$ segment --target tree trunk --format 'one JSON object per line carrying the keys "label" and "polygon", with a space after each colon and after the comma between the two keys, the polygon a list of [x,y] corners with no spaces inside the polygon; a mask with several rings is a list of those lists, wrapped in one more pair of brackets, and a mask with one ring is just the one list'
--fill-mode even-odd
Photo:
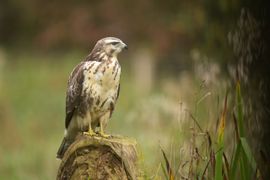
{"label": "tree trunk", "polygon": [[109,138],[104,138],[96,136],[92,136],[80,135],[76,140],[68,149],[65,154],[59,167],[57,176],[57,180],[63,180],[72,179],[70,180],[85,179],[120,179],[124,180],[128,179],[136,179],[137,174],[137,170],[136,166],[137,160],[136,141],[135,140],[117,136],[118,137],[114,136]]}
{"label": "tree trunk", "polygon": [[269,141],[270,133],[270,73],[270,35],[269,37],[270,29],[270,12],[268,8],[269,1],[264,0],[262,1],[248,1],[248,8],[243,8],[236,27],[229,35],[229,39],[233,47],[235,58],[236,56],[237,70],[233,79],[240,80],[243,96],[244,118],[249,142],[257,163],[261,176],[265,179],[269,179],[270,175],[270,145]]}

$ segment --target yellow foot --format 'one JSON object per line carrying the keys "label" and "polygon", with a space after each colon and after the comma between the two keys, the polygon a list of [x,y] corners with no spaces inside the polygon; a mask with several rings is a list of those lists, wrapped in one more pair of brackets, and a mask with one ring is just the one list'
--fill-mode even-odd
{"label": "yellow foot", "polygon": [[99,135],[104,138],[108,138],[112,136],[108,134],[106,134],[103,132],[98,132]]}
{"label": "yellow foot", "polygon": [[97,134],[91,129],[90,128],[87,132],[83,132],[84,135],[93,136]]}

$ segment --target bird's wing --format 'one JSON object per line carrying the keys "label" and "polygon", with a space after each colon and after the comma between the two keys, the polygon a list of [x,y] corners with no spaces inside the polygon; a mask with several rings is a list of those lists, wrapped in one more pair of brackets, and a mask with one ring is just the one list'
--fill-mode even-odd
{"label": "bird's wing", "polygon": [[68,86],[66,96],[66,110],[65,127],[68,128],[68,127],[76,109],[77,109],[81,100],[81,95],[83,86],[84,76],[83,71],[84,63],[86,62],[82,62],[76,66],[73,70],[69,78],[68,82]]}

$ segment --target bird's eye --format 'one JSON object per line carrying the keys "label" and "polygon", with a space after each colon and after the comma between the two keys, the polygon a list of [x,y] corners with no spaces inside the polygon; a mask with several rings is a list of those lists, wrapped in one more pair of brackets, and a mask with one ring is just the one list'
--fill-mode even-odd
{"label": "bird's eye", "polygon": [[113,42],[110,44],[115,45],[119,44],[117,43],[119,42]]}

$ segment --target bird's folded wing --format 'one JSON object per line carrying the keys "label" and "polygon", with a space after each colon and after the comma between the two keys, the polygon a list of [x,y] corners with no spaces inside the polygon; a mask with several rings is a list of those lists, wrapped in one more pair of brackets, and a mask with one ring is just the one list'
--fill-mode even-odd
{"label": "bird's folded wing", "polygon": [[73,70],[69,78],[68,83],[67,91],[66,96],[66,110],[65,127],[68,128],[68,127],[76,109],[77,109],[81,100],[81,95],[83,86],[84,76],[83,70],[85,62],[82,62],[76,66]]}

